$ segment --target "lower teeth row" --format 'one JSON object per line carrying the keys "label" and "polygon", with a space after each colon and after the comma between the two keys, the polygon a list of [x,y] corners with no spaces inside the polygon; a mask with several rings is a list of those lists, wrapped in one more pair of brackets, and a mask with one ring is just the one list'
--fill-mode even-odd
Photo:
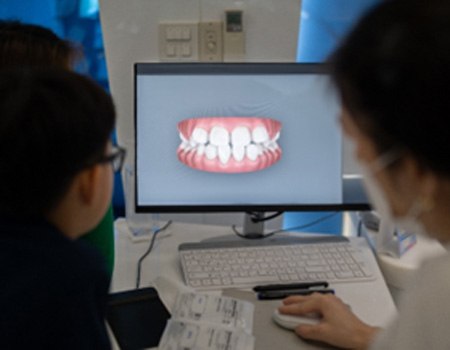
{"label": "lower teeth row", "polygon": [[203,144],[192,145],[188,143],[184,142],[180,145],[180,149],[185,152],[190,152],[188,151],[196,152],[198,156],[205,156],[207,159],[212,160],[218,157],[222,164],[226,164],[232,156],[238,163],[246,157],[250,160],[254,161],[260,156],[267,152],[274,152],[279,148],[276,142],[269,141],[262,144],[251,143],[247,145],[229,145],[217,146],[210,144],[203,145]]}

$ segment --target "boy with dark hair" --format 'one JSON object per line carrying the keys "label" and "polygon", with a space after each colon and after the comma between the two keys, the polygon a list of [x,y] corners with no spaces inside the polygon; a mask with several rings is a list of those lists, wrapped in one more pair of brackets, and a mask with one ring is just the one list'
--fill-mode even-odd
{"label": "boy with dark hair", "polygon": [[[0,20],[0,70],[17,69],[44,69],[55,68],[59,69],[72,70],[76,64],[82,57],[80,48],[73,43],[57,36],[54,32],[47,28],[38,25],[25,23],[14,20]],[[92,244],[99,249],[104,256],[110,275],[112,275],[114,264],[114,239],[113,216],[112,205],[100,222],[100,223],[85,235],[81,238]]]}
{"label": "boy with dark hair", "polygon": [[0,238],[0,274],[2,281],[0,292],[0,344],[3,349],[31,348],[36,349],[109,349],[110,345],[106,331],[104,317],[109,278],[98,252],[76,239],[99,222],[110,205],[114,170],[119,170],[125,154],[122,149],[113,150],[109,141],[115,122],[115,111],[111,98],[98,86],[89,79],[68,71],[22,71],[2,72],[0,78]]}
{"label": "boy with dark hair", "polygon": [[14,20],[0,20],[0,68],[31,66],[32,67],[56,67],[64,69],[72,69],[73,65],[81,56],[81,51],[70,42],[62,39],[49,29],[38,25],[24,23]]}

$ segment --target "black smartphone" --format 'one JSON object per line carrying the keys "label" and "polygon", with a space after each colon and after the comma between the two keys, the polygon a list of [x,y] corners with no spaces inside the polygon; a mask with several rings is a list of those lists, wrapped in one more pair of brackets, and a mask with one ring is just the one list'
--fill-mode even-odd
{"label": "black smartphone", "polygon": [[106,317],[107,321],[116,339],[118,344],[122,350],[136,350],[146,348],[155,347],[158,345],[170,314],[160,299],[157,291],[153,288],[142,288],[128,291],[113,293],[109,294]]}

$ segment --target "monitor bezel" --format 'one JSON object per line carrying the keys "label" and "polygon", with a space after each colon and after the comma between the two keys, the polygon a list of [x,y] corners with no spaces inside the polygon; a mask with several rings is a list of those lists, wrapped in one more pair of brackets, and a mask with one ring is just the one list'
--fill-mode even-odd
{"label": "monitor bezel", "polygon": [[219,204],[203,205],[139,205],[138,196],[137,149],[138,145],[137,136],[137,75],[164,75],[168,74],[177,75],[216,75],[241,74],[245,75],[256,74],[330,74],[330,67],[325,63],[266,62],[234,63],[171,63],[137,62],[134,65],[133,78],[134,89],[133,93],[134,123],[133,127],[134,133],[134,207],[136,213],[180,213],[249,212],[304,211],[351,211],[370,210],[370,206],[363,189],[361,177],[347,177],[343,174],[342,181],[343,199],[342,203],[305,204],[297,203],[275,204],[261,204],[243,203],[226,205]]}

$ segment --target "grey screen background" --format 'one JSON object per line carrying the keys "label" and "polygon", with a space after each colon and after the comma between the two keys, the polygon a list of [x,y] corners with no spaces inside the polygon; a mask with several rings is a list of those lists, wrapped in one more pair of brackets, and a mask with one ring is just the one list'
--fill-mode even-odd
{"label": "grey screen background", "polygon": [[[138,75],[136,82],[136,151],[137,205],[157,206],[176,205],[255,205],[337,204],[342,203],[342,168],[341,133],[338,123],[339,106],[326,75],[314,74],[284,74],[240,75]],[[188,118],[214,116],[270,117],[282,122],[281,135],[278,143],[283,151],[282,158],[273,166],[257,172],[230,174],[203,172],[189,167],[178,160],[176,151],[181,141],[176,123]]]}

